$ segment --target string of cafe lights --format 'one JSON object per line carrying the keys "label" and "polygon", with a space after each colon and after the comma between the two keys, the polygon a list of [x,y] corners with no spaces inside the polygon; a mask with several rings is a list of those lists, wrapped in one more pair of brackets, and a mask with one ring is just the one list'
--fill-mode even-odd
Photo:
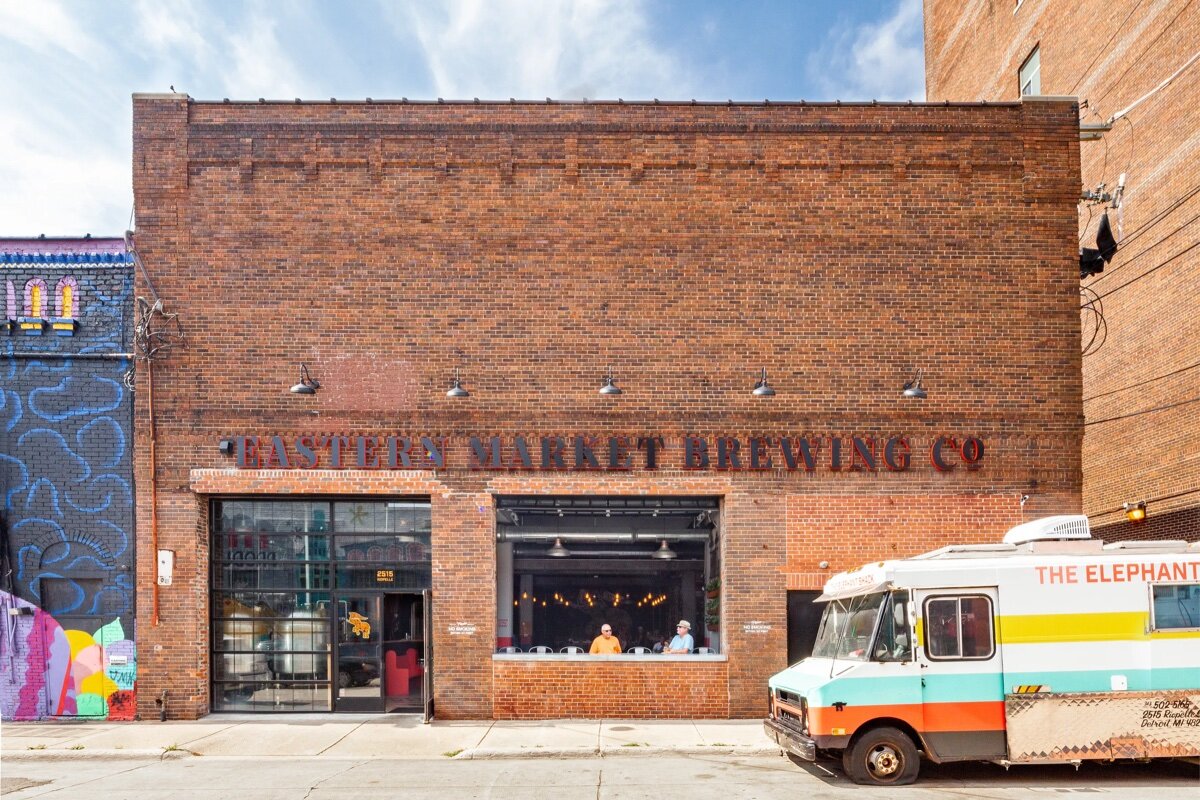
{"label": "string of cafe lights", "polygon": [[[616,608],[620,606],[623,601],[628,603],[630,599],[629,595],[618,592],[611,592],[605,591],[598,594],[586,590],[580,593],[581,602],[577,606],[585,605],[589,608],[594,608],[599,601],[605,604],[611,603],[612,607]],[[572,601],[556,591],[550,599],[542,599],[523,591],[521,597],[513,600],[513,607],[519,607],[523,603],[529,603],[532,607],[540,606],[547,609],[552,601],[557,606],[572,607]],[[656,608],[667,601],[668,595],[664,593],[648,593],[635,603],[638,608]]]}

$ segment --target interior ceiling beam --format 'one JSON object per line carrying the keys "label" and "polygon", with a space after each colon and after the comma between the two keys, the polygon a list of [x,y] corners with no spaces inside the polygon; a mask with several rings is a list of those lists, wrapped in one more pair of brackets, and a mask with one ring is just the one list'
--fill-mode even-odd
{"label": "interior ceiling beam", "polygon": [[612,559],[564,558],[543,558],[533,559],[517,558],[513,561],[515,573],[529,572],[536,573],[538,577],[550,576],[554,574],[599,574],[601,579],[618,576],[622,574],[653,575],[667,573],[698,572],[703,570],[703,561],[699,559],[692,560],[680,558],[672,560],[652,559],[647,551],[644,561],[630,560],[621,560],[619,573],[613,571],[614,564]]}

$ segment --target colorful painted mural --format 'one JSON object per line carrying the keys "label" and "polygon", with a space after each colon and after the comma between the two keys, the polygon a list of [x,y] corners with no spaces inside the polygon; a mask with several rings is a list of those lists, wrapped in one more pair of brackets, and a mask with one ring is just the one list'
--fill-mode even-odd
{"label": "colorful painted mural", "polygon": [[136,676],[133,505],[131,462],[132,399],[125,378],[131,367],[132,269],[122,240],[6,240],[0,244],[0,277],[5,285],[7,335],[0,336],[0,716],[7,721],[76,716],[113,719],[133,718]]}
{"label": "colorful painted mural", "polygon": [[134,642],[127,638],[118,619],[93,632],[65,628],[53,617],[41,609],[6,592],[0,592],[0,612],[8,622],[0,648],[0,656],[10,668],[15,691],[0,692],[0,714],[5,719],[35,719],[56,716],[81,716],[105,719],[133,719],[135,712],[136,649]]}

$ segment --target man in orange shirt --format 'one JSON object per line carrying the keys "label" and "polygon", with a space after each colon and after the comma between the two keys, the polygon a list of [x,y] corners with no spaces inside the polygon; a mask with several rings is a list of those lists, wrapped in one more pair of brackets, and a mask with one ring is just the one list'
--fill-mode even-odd
{"label": "man in orange shirt", "polygon": [[601,634],[594,639],[590,648],[590,654],[619,654],[622,652],[619,640],[613,635],[611,626],[607,624],[603,624],[601,630]]}

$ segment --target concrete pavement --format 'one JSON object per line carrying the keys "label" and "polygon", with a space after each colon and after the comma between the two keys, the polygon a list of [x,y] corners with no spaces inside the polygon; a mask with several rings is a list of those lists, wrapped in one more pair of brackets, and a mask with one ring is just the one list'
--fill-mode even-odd
{"label": "concrete pavement", "polygon": [[7,723],[0,724],[0,757],[5,761],[40,759],[184,758],[198,756],[413,759],[577,758],[671,754],[757,756],[778,754],[780,750],[766,739],[759,720],[683,720],[677,721],[583,720],[448,722],[422,723],[419,717],[403,715],[213,715],[194,722],[63,722]]}
{"label": "concrete pavement", "polygon": [[1110,794],[1121,800],[1192,800],[1200,796],[1195,766],[1173,763],[1106,765],[1085,763],[1079,771],[1064,765],[1005,770],[993,764],[924,765],[917,785],[890,790],[855,786],[837,769],[820,764],[798,765],[778,756],[669,755],[652,758],[615,758],[458,760],[448,758],[414,759],[277,757],[258,759],[230,756],[89,760],[50,759],[4,762],[0,788],[5,800],[311,800],[573,800],[580,797],[601,800],[791,800],[857,800],[901,796],[908,800],[962,800],[966,798],[1013,800],[1086,792],[1090,798]]}

